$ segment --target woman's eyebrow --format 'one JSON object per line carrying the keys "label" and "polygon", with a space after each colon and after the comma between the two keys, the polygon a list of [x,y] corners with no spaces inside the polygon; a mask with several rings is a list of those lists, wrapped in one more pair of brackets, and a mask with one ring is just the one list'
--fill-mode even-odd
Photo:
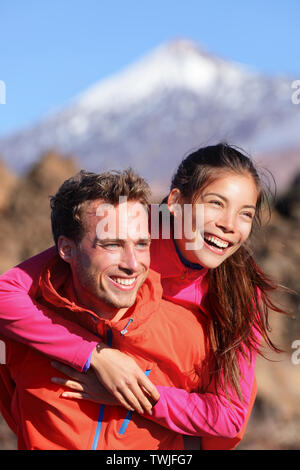
{"label": "woman's eyebrow", "polygon": [[[203,197],[208,196],[216,196],[225,201],[226,202],[228,202],[228,199],[224,196],[218,193],[210,192],[212,193],[209,193],[203,194]],[[256,210],[256,206],[254,205],[248,204],[241,206],[244,208],[254,208],[252,209]]]}
{"label": "woman's eyebrow", "polygon": [[222,199],[227,202],[229,200],[224,196],[222,196],[222,195],[218,193],[211,192],[209,193],[204,193],[203,196],[210,196],[212,195],[220,197]]}

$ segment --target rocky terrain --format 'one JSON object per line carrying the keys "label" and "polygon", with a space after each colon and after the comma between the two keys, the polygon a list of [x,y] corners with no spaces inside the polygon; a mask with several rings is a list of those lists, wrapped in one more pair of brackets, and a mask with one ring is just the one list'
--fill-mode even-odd
{"label": "rocky terrain", "polygon": [[[1,227],[0,238],[1,249],[0,264],[0,271],[3,272],[20,261],[27,258],[49,246],[52,242],[50,227],[50,219],[49,196],[53,195],[63,181],[77,172],[77,167],[71,158],[62,158],[53,151],[44,155],[40,162],[32,168],[29,172],[9,186],[5,204],[3,201],[3,208],[0,212],[0,223]],[[0,203],[1,201],[1,191],[5,191],[3,186],[0,190]],[[10,179],[14,178],[10,174]]]}
{"label": "rocky terrain", "polygon": [[271,361],[259,358],[257,366],[258,396],[250,422],[244,440],[238,448],[243,449],[300,449],[300,363],[294,342],[300,339],[300,277],[299,273],[300,259],[300,175],[297,175],[287,191],[278,198],[275,211],[270,222],[263,232],[263,236],[256,239],[254,245],[254,249],[257,259],[267,272],[282,285],[291,289],[292,293],[277,293],[277,300],[294,318],[274,313],[271,320],[272,336],[276,343],[286,351],[280,354],[267,354]]}
{"label": "rocky terrain", "polygon": [[[300,175],[278,199],[272,218],[259,236],[254,237],[253,248],[256,258],[268,273],[283,285],[293,290],[294,294],[284,292],[277,295],[278,301],[291,312],[294,318],[273,313],[271,321],[272,336],[277,344],[286,351],[279,355],[265,353],[271,360],[259,358],[257,366],[258,395],[245,437],[238,449],[300,449],[300,365],[292,361],[292,355],[295,351],[292,346],[294,341],[300,339],[300,280],[299,276],[300,254]],[[0,273],[21,261],[48,247],[52,242],[49,218],[49,196],[55,193],[61,182],[78,171],[72,158],[62,158],[55,151],[44,155],[38,164],[32,168],[22,177],[17,177],[0,164],[1,185],[0,190]],[[4,421],[0,419],[0,449],[16,449],[16,440]]]}

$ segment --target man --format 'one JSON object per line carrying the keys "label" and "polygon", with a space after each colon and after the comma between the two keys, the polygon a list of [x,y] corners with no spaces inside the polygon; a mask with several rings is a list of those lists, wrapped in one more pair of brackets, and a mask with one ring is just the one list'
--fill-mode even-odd
{"label": "man", "polygon": [[[133,357],[139,366],[155,385],[169,386],[194,391],[198,389],[200,377],[202,384],[209,380],[206,368],[201,369],[201,364],[205,364],[206,354],[204,333],[205,321],[198,312],[193,312],[163,299],[159,276],[148,268],[150,263],[148,221],[146,208],[148,189],[144,181],[129,171],[118,174],[111,173],[99,175],[83,172],[65,182],[51,201],[52,212],[51,216],[53,233],[58,255],[48,254],[45,258],[45,265],[39,279],[39,286],[36,297],[40,303],[97,335],[99,339]],[[88,401],[69,400],[61,396],[65,388],[51,382],[53,370],[49,359],[26,346],[7,339],[7,366],[11,379],[10,383],[12,397],[9,423],[18,433],[19,449],[184,449],[182,436],[136,413],[131,413],[119,406],[106,406]]]}

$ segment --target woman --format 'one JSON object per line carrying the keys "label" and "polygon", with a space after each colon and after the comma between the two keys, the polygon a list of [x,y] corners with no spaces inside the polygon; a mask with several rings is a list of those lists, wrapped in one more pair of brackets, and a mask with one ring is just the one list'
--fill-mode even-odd
{"label": "woman", "polygon": [[[158,387],[160,398],[152,410],[152,416],[146,413],[145,418],[151,419],[180,433],[202,437],[202,448],[233,448],[240,440],[236,437],[242,429],[255,394],[254,370],[260,335],[276,350],[268,335],[268,309],[282,311],[270,301],[269,292],[277,288],[259,268],[250,254],[245,244],[254,226],[259,224],[265,196],[258,174],[250,159],[234,148],[224,144],[202,148],[188,156],[180,165],[173,179],[167,202],[174,224],[173,238],[153,240],[151,247],[152,269],[160,272],[164,295],[167,299],[187,305],[198,305],[209,319],[208,337],[215,365],[210,382],[197,393],[189,394],[183,390],[165,387]],[[85,334],[83,341],[81,329],[46,310],[41,306],[33,304],[27,294],[32,292],[39,273],[49,254],[45,252],[34,259],[34,263],[26,262],[2,276],[0,287],[2,292],[0,303],[1,318],[0,327],[2,334],[26,343],[48,355],[80,370],[89,366],[89,359],[100,380],[119,402],[128,408],[142,412],[142,408],[149,410],[149,401],[143,392],[145,388],[153,398],[158,399],[151,383],[132,361],[117,351],[100,345],[96,348],[96,338]],[[188,243],[195,241],[186,238],[184,232],[181,238],[175,238],[175,228],[184,223],[184,210],[178,212],[178,207],[184,208],[184,204],[192,204],[195,209],[199,203],[204,209],[204,244],[190,249]],[[103,395],[95,385],[95,378],[91,373],[82,375],[57,365],[61,371],[69,373],[75,381],[53,379],[80,391],[66,393],[73,397],[104,401]],[[23,301],[23,311],[13,312],[16,296]],[[218,440],[219,435],[229,439]],[[196,224],[196,211],[192,221]],[[183,221],[178,217],[183,213]]]}

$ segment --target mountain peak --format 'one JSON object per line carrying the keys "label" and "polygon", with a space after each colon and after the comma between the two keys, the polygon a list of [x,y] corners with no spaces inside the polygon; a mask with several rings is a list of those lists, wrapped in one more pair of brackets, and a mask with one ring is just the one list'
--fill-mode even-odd
{"label": "mountain peak", "polygon": [[202,95],[205,94],[221,80],[230,83],[234,80],[239,81],[247,74],[247,70],[238,64],[227,62],[203,49],[196,43],[189,39],[181,38],[176,38],[162,44],[117,74],[96,84],[79,97],[80,106],[89,112],[100,107],[104,111],[107,106],[110,110],[115,106],[119,110],[124,106],[132,105],[144,99],[148,99],[151,95],[161,93],[166,90],[179,89]]}
{"label": "mountain peak", "polygon": [[176,51],[181,52],[193,51],[198,53],[202,51],[202,48],[199,46],[200,45],[191,39],[183,37],[176,37],[174,38],[169,40],[164,43],[160,46],[158,47],[169,49],[170,52]]}
{"label": "mountain peak", "polygon": [[176,37],[164,43],[158,48],[162,50],[164,49],[167,54],[178,54],[179,56],[183,54],[187,54],[191,53],[205,57],[211,60],[217,59],[217,56],[203,47],[193,40],[188,38],[182,37]]}
{"label": "mountain peak", "polygon": [[47,116],[34,126],[2,140],[0,144],[0,151],[7,160],[21,171],[25,169],[38,157],[50,148],[56,148],[60,153],[76,155],[82,167],[94,171],[131,166],[151,181],[165,181],[186,152],[192,149],[224,140],[240,146],[250,153],[264,150],[270,152],[280,148],[299,148],[299,111],[291,102],[290,80],[268,77],[240,64],[222,59],[206,50],[190,39],[176,38],[164,43],[118,73],[95,84],[59,111]]}

